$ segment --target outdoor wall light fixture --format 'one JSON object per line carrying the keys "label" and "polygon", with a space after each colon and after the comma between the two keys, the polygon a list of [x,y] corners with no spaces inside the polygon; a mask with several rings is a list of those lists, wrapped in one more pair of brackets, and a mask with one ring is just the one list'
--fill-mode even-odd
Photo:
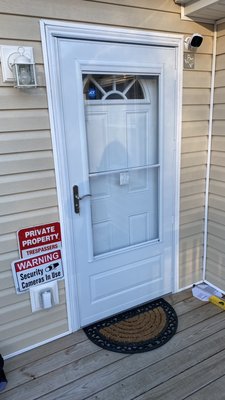
{"label": "outdoor wall light fixture", "polygon": [[2,46],[1,47],[1,58],[3,78],[3,82],[13,82],[15,87],[20,88],[30,88],[37,87],[37,83],[35,67],[34,59],[33,54],[33,48],[29,47]]}
{"label": "outdoor wall light fixture", "polygon": [[12,70],[14,78],[16,85],[14,86],[20,88],[27,87],[36,87],[37,85],[35,67],[34,63],[33,63],[29,57],[25,55],[25,51],[24,47],[19,47],[17,52],[10,55],[8,59],[8,64],[10,69]]}

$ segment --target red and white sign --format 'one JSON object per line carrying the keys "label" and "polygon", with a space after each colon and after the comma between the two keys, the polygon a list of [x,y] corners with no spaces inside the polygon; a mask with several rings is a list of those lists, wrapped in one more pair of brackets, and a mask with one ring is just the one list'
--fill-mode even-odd
{"label": "red and white sign", "polygon": [[17,260],[12,263],[12,268],[15,285],[18,294],[28,290],[40,284],[42,284],[58,279],[62,279],[64,275],[63,270],[61,252],[58,248],[58,250],[45,253],[39,255],[35,257],[24,259]]}
{"label": "red and white sign", "polygon": [[61,237],[60,224],[61,223],[57,222],[36,226],[19,230],[17,234],[18,235],[18,239],[20,254],[21,258],[27,257],[31,257],[37,254],[57,249],[61,248]]}

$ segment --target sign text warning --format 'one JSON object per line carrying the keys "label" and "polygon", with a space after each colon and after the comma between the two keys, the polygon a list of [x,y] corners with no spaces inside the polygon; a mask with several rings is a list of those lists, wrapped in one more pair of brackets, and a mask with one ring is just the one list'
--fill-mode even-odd
{"label": "sign text warning", "polygon": [[64,275],[63,270],[61,254],[61,250],[57,250],[42,254],[35,257],[25,259],[17,260],[12,263],[12,267],[15,284],[18,293],[29,290],[31,288],[40,284],[43,284],[50,281],[58,279],[62,279]]}

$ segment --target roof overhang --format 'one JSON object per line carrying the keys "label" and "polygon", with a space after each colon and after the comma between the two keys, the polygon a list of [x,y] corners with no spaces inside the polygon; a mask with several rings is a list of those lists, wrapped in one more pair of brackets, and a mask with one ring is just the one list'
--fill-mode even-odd
{"label": "roof overhang", "polygon": [[183,9],[183,16],[186,17],[193,19],[200,20],[207,22],[213,22],[218,21],[224,18],[225,18],[225,0],[175,0],[176,3],[181,4],[181,5]]}

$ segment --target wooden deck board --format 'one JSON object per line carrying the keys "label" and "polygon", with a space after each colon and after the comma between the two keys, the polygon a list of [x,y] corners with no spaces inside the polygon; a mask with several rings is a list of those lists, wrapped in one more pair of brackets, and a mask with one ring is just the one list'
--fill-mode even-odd
{"label": "wooden deck board", "polygon": [[47,344],[32,350],[32,357],[30,357],[30,352],[26,352],[21,354],[16,357],[7,360],[7,371],[11,371],[23,366],[27,364],[29,360],[35,361],[52,354],[54,354],[59,351],[64,350],[69,347],[76,344],[81,342],[87,340],[85,333],[81,330],[72,335],[69,335],[61,338],[56,341]]}
{"label": "wooden deck board", "polygon": [[[177,397],[178,394],[183,396],[192,392],[194,385],[190,385],[197,375],[205,383],[208,364],[208,359],[214,355],[214,351],[218,352],[215,357],[213,368],[215,368],[215,364],[217,360],[225,361],[224,340],[224,333],[219,332],[211,337],[189,346],[188,351],[184,349],[140,371],[133,376],[123,380],[105,390],[103,390],[96,395],[89,397],[90,400],[96,399],[97,400],[110,400],[114,399],[114,394],[119,393],[121,398],[129,400],[135,398],[143,392],[143,385],[150,392],[143,399],[153,398],[171,400],[179,399],[184,397]],[[204,378],[198,368],[199,363],[203,363],[204,373]],[[180,382],[182,376],[182,384],[180,389],[177,388],[177,383]],[[199,380],[196,378],[195,385],[199,385]]]}
{"label": "wooden deck board", "polygon": [[44,362],[42,359],[37,360],[9,373],[8,375],[9,381],[9,389],[16,387],[21,384],[29,381],[35,377],[35,379],[40,376],[45,375],[60,368],[65,368],[67,364],[71,364],[85,357],[90,356],[96,352],[101,350],[91,342],[87,340],[85,341],[71,346],[64,350],[59,351],[44,358]]}
{"label": "wooden deck board", "polygon": [[209,399],[224,400],[224,393],[225,379],[225,375],[222,376],[222,377],[212,382],[208,382],[208,384],[201,389],[189,396],[184,399],[191,400],[205,400]]}
{"label": "wooden deck board", "polygon": [[215,399],[224,399],[224,397],[215,396],[215,392],[221,388],[225,382],[225,352],[224,348],[225,328],[224,312],[214,305],[200,301],[192,297],[191,291],[185,291],[174,295],[170,295],[165,298],[173,305],[177,312],[179,322],[177,334],[165,345],[153,351],[134,355],[126,355],[102,350],[87,339],[84,333],[80,331],[6,361],[5,370],[9,382],[7,388],[0,396],[1,400],[88,400],[135,400],[156,399],[175,400],[188,399],[192,400],[211,399],[213,393]]}

